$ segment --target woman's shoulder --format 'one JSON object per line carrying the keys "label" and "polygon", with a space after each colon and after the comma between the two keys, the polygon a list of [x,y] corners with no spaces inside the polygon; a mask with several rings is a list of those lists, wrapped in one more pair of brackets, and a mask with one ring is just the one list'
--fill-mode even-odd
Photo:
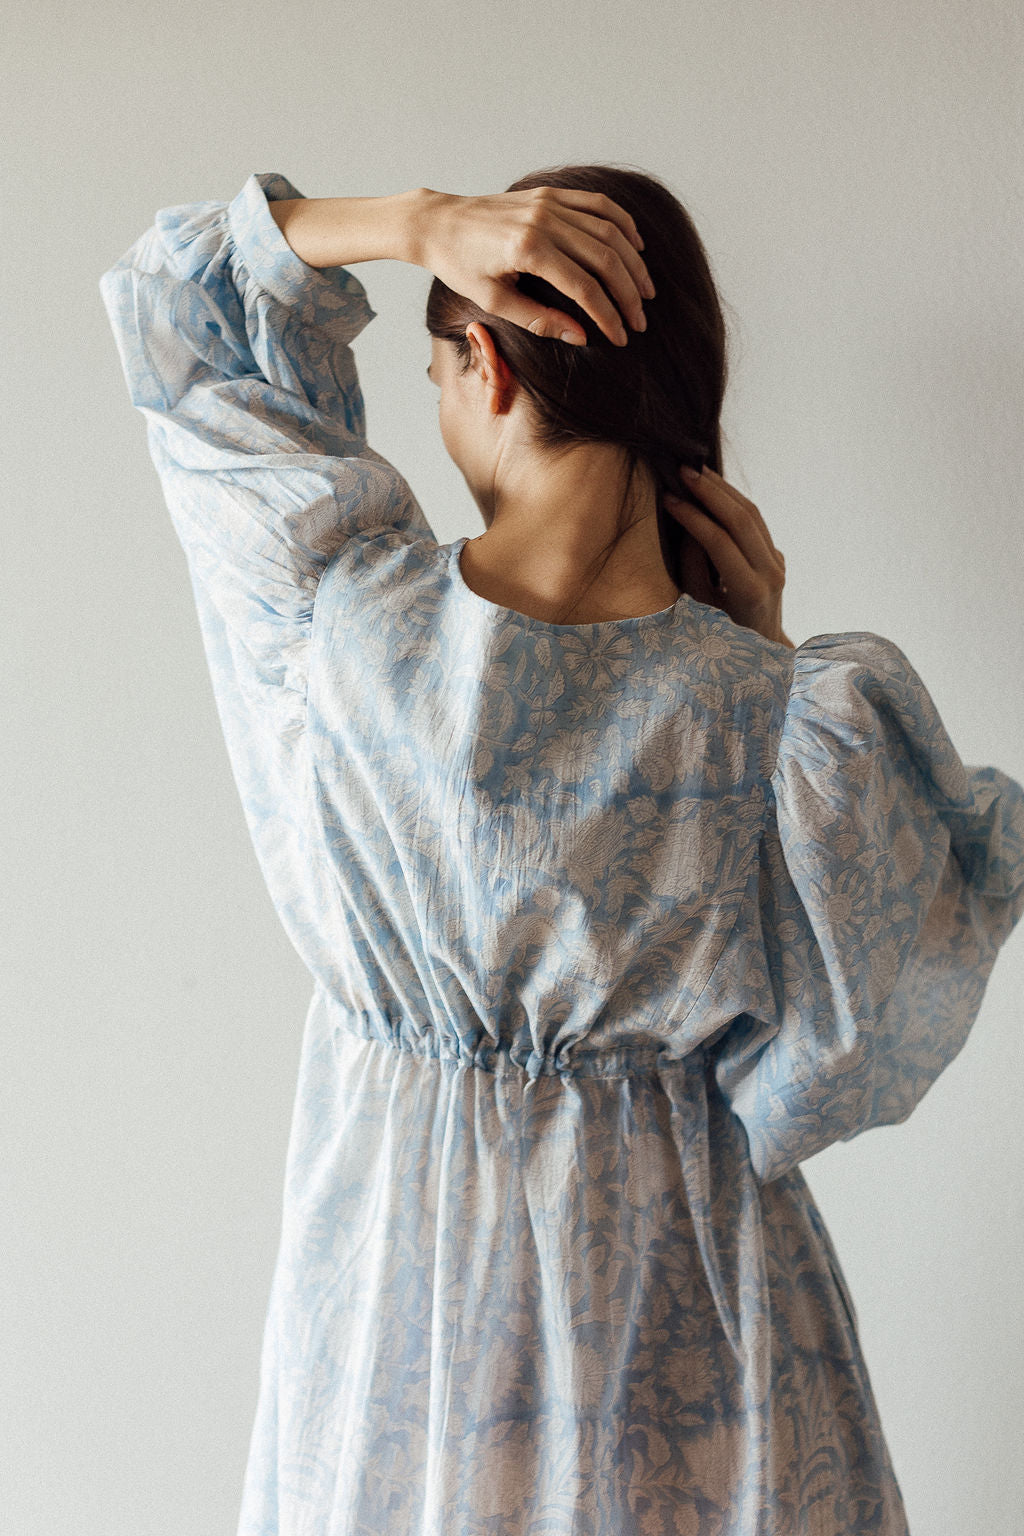
{"label": "woman's shoulder", "polygon": [[924,681],[904,651],[893,639],[872,631],[843,631],[814,634],[791,651],[791,669],[786,710],[786,734],[799,736],[803,727],[825,724],[833,733],[849,737],[850,732],[871,731],[882,719],[894,723],[898,717],[910,731],[926,735],[934,726],[938,713]]}
{"label": "woman's shoulder", "polygon": [[881,723],[900,713],[911,737],[927,737],[937,714],[922,680],[898,645],[886,636],[870,631],[818,632],[795,646],[773,640],[729,620],[720,610],[697,603],[693,623],[694,647],[690,667],[703,668],[710,679],[721,683],[748,731],[756,735],[764,778],[777,779],[782,771],[800,771],[827,762],[833,772],[848,759],[856,743],[878,733]]}

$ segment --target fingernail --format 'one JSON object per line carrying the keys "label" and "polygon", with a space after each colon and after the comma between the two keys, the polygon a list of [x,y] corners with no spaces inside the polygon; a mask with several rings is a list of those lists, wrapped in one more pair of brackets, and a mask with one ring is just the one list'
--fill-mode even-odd
{"label": "fingernail", "polygon": [[688,466],[681,467],[681,473],[684,478],[691,481],[695,481],[700,479],[700,471]]}
{"label": "fingernail", "polygon": [[638,320],[636,328],[641,331],[647,330],[647,319],[642,309],[639,312]]}
{"label": "fingernail", "polygon": [[618,331],[619,344],[627,344],[628,340],[628,337],[624,326],[620,325]]}

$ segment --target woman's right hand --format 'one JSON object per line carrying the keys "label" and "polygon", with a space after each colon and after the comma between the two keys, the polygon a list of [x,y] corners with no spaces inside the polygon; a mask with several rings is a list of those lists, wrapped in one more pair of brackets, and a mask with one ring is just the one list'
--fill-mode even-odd
{"label": "woman's right hand", "polygon": [[628,337],[615,304],[636,330],[646,328],[641,299],[654,297],[654,288],[640,253],[643,242],[630,215],[607,195],[580,190],[545,186],[481,196],[462,196],[420,189],[420,236],[417,263],[431,271],[452,290],[468,298],[490,314],[506,319],[538,335],[584,345],[587,339],[582,327],[565,312],[544,305],[516,289],[516,276],[523,272],[539,276],[576,302],[614,344],[626,345]]}
{"label": "woman's right hand", "polygon": [[706,465],[699,474],[682,465],[680,474],[689,487],[694,502],[664,492],[662,498],[666,508],[691,536],[684,545],[683,570],[687,591],[699,601],[721,608],[736,622],[792,649],[794,643],[783,633],[781,611],[786,559],[774,544],[766,523],[757,506]]}

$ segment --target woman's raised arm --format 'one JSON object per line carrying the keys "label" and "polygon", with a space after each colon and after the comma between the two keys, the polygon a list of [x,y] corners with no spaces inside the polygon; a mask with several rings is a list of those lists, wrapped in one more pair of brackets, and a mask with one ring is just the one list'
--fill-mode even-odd
{"label": "woman's raised arm", "polygon": [[[375,315],[361,282],[347,270],[319,273],[297,258],[271,216],[276,197],[298,198],[296,186],[276,173],[252,174],[231,202],[209,200],[162,208],[152,224],[100,278],[100,288],[122,364],[130,400],[146,420],[148,444],[173,525],[186,557],[217,705],[245,814],[265,877],[299,953],[315,969],[322,893],[297,809],[307,791],[306,714],[314,608],[324,573],[335,554],[389,535],[415,543],[437,543],[407,481],[367,444],[363,401],[351,343]],[[362,594],[353,588],[346,600],[358,605]]]}
{"label": "woman's raised arm", "polygon": [[396,259],[424,267],[486,311],[542,335],[584,345],[587,338],[580,325],[567,314],[518,292],[515,278],[525,272],[541,277],[577,303],[613,343],[624,346],[628,339],[618,311],[638,330],[646,328],[641,299],[654,297],[654,288],[640,253],[644,243],[629,213],[603,194],[548,186],[481,196],[463,196],[421,188],[388,196],[277,200],[271,213],[292,250],[309,266],[323,269],[377,259]]}

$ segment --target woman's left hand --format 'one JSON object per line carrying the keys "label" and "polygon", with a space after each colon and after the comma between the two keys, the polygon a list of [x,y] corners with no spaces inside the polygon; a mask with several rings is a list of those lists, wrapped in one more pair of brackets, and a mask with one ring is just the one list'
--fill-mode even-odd
{"label": "woman's left hand", "polygon": [[[691,536],[684,546],[683,571],[687,591],[699,601],[721,608],[736,622],[782,644],[793,647],[782,628],[781,609],[785,575],[785,558],[775,545],[758,507],[706,465],[698,475],[683,466],[681,472],[694,502],[664,492],[662,498],[667,509]],[[714,581],[712,570],[717,573],[718,585]]]}

